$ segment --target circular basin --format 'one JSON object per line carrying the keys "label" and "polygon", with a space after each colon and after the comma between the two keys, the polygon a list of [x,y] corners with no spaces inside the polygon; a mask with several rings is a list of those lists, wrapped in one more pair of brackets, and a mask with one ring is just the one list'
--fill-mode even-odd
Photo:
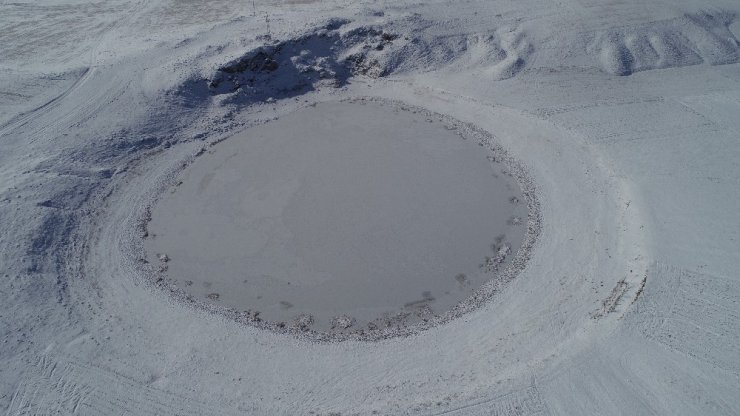
{"label": "circular basin", "polygon": [[361,103],[337,102],[318,104],[249,129],[214,146],[182,171],[176,185],[161,196],[152,209],[145,246],[150,262],[161,264],[165,277],[198,300],[258,314],[262,320],[320,331],[353,331],[427,320],[452,308],[491,278],[514,257],[526,231],[527,208],[516,180],[492,156],[491,150],[465,137],[439,117],[373,101]]}

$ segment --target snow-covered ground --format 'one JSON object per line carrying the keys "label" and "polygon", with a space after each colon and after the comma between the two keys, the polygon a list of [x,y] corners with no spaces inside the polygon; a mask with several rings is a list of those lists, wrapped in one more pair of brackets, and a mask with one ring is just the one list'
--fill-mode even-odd
{"label": "snow-covered ground", "polygon": [[[449,414],[453,415],[528,414],[740,414],[740,215],[740,44],[740,4],[736,1],[614,1],[574,0],[379,2],[311,1],[102,1],[46,1],[0,3],[0,361],[0,413],[17,414]],[[366,96],[401,102],[478,126],[525,168],[534,185],[542,223],[525,268],[486,303],[456,319],[409,336],[375,341],[317,342],[253,327],[238,314],[224,314],[178,302],[145,272],[143,236],[150,203],[169,186],[183,166],[216,143],[259,123],[323,102]]]}

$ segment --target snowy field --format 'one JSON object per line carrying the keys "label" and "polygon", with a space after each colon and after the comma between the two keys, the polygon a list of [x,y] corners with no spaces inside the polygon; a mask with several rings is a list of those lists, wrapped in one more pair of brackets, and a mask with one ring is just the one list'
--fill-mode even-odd
{"label": "snowy field", "polygon": [[[0,414],[163,415],[244,414],[381,415],[740,415],[740,140],[740,4],[736,0],[663,2],[630,0],[359,2],[333,1],[44,1],[0,3]],[[500,227],[476,230],[469,221],[489,216],[511,219],[505,209],[527,210],[519,256],[449,316],[435,324],[338,339],[304,336],[305,324],[285,330],[268,327],[251,311],[224,304],[235,288],[220,271],[224,292],[183,292],[172,271],[199,262],[166,250],[205,255],[196,244],[238,257],[236,245],[257,241],[227,229],[220,233],[238,240],[152,241],[155,227],[188,227],[205,238],[211,228],[167,214],[182,195],[192,216],[210,200],[187,175],[204,177],[231,148],[253,164],[223,164],[220,175],[256,175],[270,170],[271,151],[297,158],[315,152],[322,165],[288,163],[257,183],[268,188],[264,194],[233,178],[229,187],[251,211],[262,195],[277,197],[263,207],[282,208],[282,222],[291,222],[289,244],[314,266],[371,273],[383,260],[360,262],[365,251],[402,269],[405,257],[436,249],[434,238],[443,232],[460,241],[411,273],[441,270],[448,283],[474,259],[489,252]],[[322,124],[345,123],[353,145],[379,161],[377,180],[362,184],[366,190],[404,202],[372,211],[326,202],[333,189],[353,192],[352,180],[374,173],[372,163],[326,134],[309,135],[296,147],[275,140],[301,140],[299,125]],[[405,221],[394,214],[420,210],[417,199],[383,186],[414,165],[428,214],[442,222]],[[462,178],[474,189],[500,186],[486,170],[498,162],[514,168],[508,192],[521,192],[521,206],[509,204],[510,195],[466,193],[454,184]],[[358,239],[354,250],[340,244],[362,227],[393,231],[402,225],[413,232],[380,248],[370,240]],[[291,269],[282,247],[267,244],[269,257],[254,257],[252,266]],[[319,181],[342,169],[342,159],[356,169],[334,188]],[[310,239],[315,233],[328,241],[323,249],[340,253],[324,263]],[[296,165],[305,174],[304,189],[283,189]],[[413,284],[401,287],[428,302],[436,290]],[[491,214],[472,202],[470,194],[502,206]],[[414,143],[393,153],[394,132]],[[336,218],[346,227],[320,227],[312,223]],[[313,312],[323,306],[318,298],[297,306]],[[359,225],[350,220],[363,212],[378,214]],[[340,292],[338,308],[358,308]],[[233,206],[223,215],[236,221],[242,214]],[[460,145],[483,142],[470,156]],[[414,116],[430,132],[416,135]],[[410,162],[444,158],[433,167]],[[375,142],[371,129],[391,131]],[[271,284],[272,302],[285,292]],[[417,299],[394,293],[402,305]],[[280,226],[258,228],[279,235]],[[299,195],[303,203],[278,200]],[[473,135],[464,142],[457,131]]]}

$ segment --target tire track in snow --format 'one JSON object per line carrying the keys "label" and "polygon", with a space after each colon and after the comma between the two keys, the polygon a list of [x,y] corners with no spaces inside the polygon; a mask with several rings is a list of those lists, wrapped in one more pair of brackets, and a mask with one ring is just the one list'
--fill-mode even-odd
{"label": "tire track in snow", "polygon": [[[87,119],[101,103],[107,103],[106,99],[120,94],[121,89],[115,89],[115,82],[106,82],[111,86],[99,89],[97,93],[91,97],[80,97],[75,99],[75,94],[79,91],[85,91],[84,87],[94,76],[99,63],[99,51],[105,46],[108,39],[119,28],[132,21],[143,12],[144,1],[137,1],[124,15],[125,17],[112,23],[90,50],[90,61],[88,66],[82,70],[80,77],[67,89],[52,99],[41,105],[8,121],[4,126],[0,127],[0,137],[7,136],[23,127],[27,126],[25,135],[35,138],[39,137],[50,131],[58,131],[61,124],[65,121]],[[69,102],[81,102],[86,104],[73,106],[51,120],[45,120],[43,116],[53,116],[59,110],[63,108],[62,104]]]}
{"label": "tire track in snow", "polygon": [[41,355],[31,369],[25,380],[21,382],[13,396],[5,416],[12,416],[46,414],[95,415],[131,415],[154,414],[165,416],[170,415],[205,415],[209,414],[232,415],[238,414],[215,404],[204,403],[157,388],[150,386],[116,373],[93,366],[86,366],[49,355]]}
{"label": "tire track in snow", "polygon": [[543,416],[552,414],[546,404],[543,400],[539,390],[534,382],[529,387],[496,397],[440,413],[434,413],[435,416],[447,415],[452,416]]}
{"label": "tire track in snow", "polygon": [[80,76],[65,90],[45,103],[19,115],[8,121],[2,126],[0,126],[0,137],[4,136],[28,124],[33,118],[37,117],[37,112],[46,109],[51,112],[56,106],[57,108],[59,102],[63,100],[73,91],[79,88],[84,82],[90,74],[90,67],[82,69]]}
{"label": "tire track in snow", "polygon": [[665,264],[657,263],[651,268],[643,294],[635,304],[636,308],[629,318],[644,336],[677,351],[725,370],[740,375],[740,346],[737,342],[737,335],[740,331],[740,314],[738,306],[740,295],[740,283],[735,279],[698,273]]}

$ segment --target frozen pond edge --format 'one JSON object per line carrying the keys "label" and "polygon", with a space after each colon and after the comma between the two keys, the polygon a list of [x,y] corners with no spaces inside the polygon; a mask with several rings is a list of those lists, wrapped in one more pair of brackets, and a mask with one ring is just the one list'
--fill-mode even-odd
{"label": "frozen pond edge", "polygon": [[346,332],[316,331],[299,321],[286,324],[268,322],[252,311],[241,311],[197,299],[165,278],[159,265],[147,263],[144,242],[152,209],[160,195],[176,183],[179,173],[185,169],[209,148],[233,136],[235,132],[213,141],[173,164],[161,180],[153,184],[146,194],[146,201],[139,205],[139,210],[132,216],[126,226],[136,232],[127,233],[122,245],[122,254],[133,267],[137,279],[166,294],[173,301],[201,311],[225,317],[241,324],[317,342],[332,342],[349,340],[364,341],[377,341],[391,338],[411,336],[425,330],[445,324],[479,308],[493,299],[495,294],[524,270],[532,254],[541,229],[542,220],[534,182],[523,164],[507,152],[495,139],[492,134],[470,123],[463,122],[452,117],[398,101],[377,97],[362,96],[340,99],[339,102],[355,102],[366,101],[379,103],[399,110],[417,112],[424,116],[438,119],[444,125],[455,130],[465,138],[476,141],[479,145],[486,148],[509,172],[518,184],[525,200],[528,212],[525,231],[521,245],[509,263],[491,279],[478,288],[468,297],[449,310],[424,321],[406,324],[402,319],[389,320],[389,327],[372,330],[361,328]]}

